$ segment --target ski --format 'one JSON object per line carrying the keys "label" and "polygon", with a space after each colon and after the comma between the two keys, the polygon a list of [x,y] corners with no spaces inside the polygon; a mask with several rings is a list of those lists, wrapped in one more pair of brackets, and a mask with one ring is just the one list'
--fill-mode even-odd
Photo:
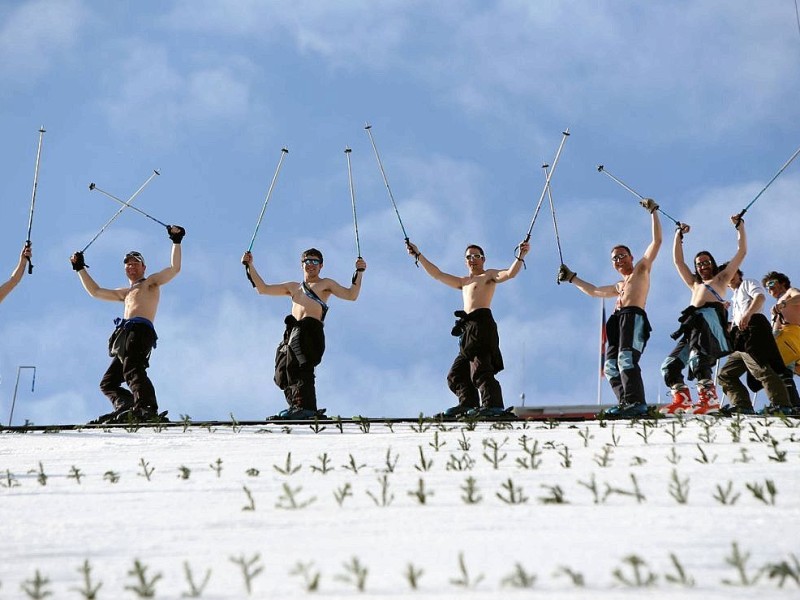
{"label": "ski", "polygon": [[509,408],[497,415],[486,417],[473,417],[445,418],[441,416],[391,417],[369,417],[357,415],[348,417],[323,415],[312,419],[275,419],[271,417],[263,420],[194,420],[184,419],[171,421],[110,423],[52,424],[42,425],[30,423],[8,426],[0,425],[0,433],[7,432],[19,433],[94,430],[114,430],[131,431],[145,430],[235,428],[252,427],[268,428],[308,426],[312,429],[349,426],[368,428],[373,425],[415,425],[420,428],[441,425],[491,423],[489,424],[559,421],[568,422],[606,420],[641,420],[714,418],[719,419],[756,418],[797,419],[800,415],[754,414],[738,414],[728,415],[720,413],[706,414],[685,413],[670,415],[661,414],[659,410],[663,405],[649,405],[648,414],[631,418],[615,418],[604,413],[615,405],[518,406]]}

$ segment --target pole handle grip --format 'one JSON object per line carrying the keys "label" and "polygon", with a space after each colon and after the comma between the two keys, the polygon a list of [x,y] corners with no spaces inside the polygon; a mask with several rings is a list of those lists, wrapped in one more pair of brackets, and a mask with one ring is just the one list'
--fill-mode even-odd
{"label": "pole handle grip", "polygon": [[246,277],[250,282],[253,288],[256,288],[256,285],[252,278],[250,273],[250,269],[248,264],[244,262],[242,262],[245,268]]}
{"label": "pole handle grip", "polygon": [[735,216],[735,222],[734,227],[738,230],[739,227],[742,221],[743,215],[747,212],[747,208],[746,208],[736,215]]}
{"label": "pole handle grip", "polygon": [[[28,268],[27,270],[29,275],[32,274],[33,270],[33,265],[31,260],[29,256],[27,259],[28,263]],[[26,240],[26,248],[30,248],[32,244],[30,240]]]}

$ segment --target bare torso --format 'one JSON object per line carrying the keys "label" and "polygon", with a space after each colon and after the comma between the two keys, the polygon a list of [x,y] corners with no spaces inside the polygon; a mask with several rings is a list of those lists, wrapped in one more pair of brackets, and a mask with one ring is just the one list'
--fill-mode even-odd
{"label": "bare torso", "polygon": [[[723,272],[721,272],[712,279],[701,283],[695,282],[692,287],[691,306],[700,307],[710,302],[721,302],[720,298],[725,298],[727,282],[731,278]],[[719,299],[709,288],[710,287],[719,294]]]}
{"label": "bare torso", "polygon": [[496,283],[495,279],[497,272],[494,268],[482,273],[462,278],[462,285],[461,289],[463,299],[464,311],[469,313],[481,308],[490,308],[491,303],[496,287]]}
{"label": "bare torso", "polygon": [[124,294],[124,318],[127,319],[138,317],[146,318],[152,322],[155,318],[160,298],[160,285],[145,279],[132,284],[128,289],[122,288],[118,290]]}
{"label": "bare torso", "polygon": [[[319,303],[307,296],[302,288],[302,284],[298,282],[290,282],[288,285],[291,292],[292,308],[292,315],[298,320],[309,317],[322,321],[323,308]],[[317,281],[305,283],[326,305],[331,294],[330,287],[325,284],[330,280],[324,279],[318,279]]]}
{"label": "bare torso", "polygon": [[[787,324],[800,325],[800,304],[787,304],[778,310],[783,318],[782,324]],[[776,306],[792,298],[800,296],[800,290],[794,288],[790,288],[777,299]]]}
{"label": "bare torso", "polygon": [[632,273],[616,284],[617,291],[619,294],[619,306],[623,308],[626,307],[638,307],[644,310],[650,285],[650,270],[640,261],[635,267]]}

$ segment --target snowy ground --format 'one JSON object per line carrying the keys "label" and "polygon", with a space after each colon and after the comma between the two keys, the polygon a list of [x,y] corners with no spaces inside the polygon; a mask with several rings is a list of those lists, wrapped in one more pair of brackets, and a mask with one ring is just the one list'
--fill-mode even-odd
{"label": "snowy ground", "polygon": [[[581,423],[431,426],[372,424],[368,431],[354,424],[314,431],[308,426],[229,427],[126,431],[89,430],[54,433],[0,433],[0,598],[86,598],[187,597],[218,598],[376,597],[399,598],[523,598],[685,598],[797,598],[800,586],[800,429],[774,419],[750,418],[741,420],[663,420],[656,423]],[[101,585],[95,597],[88,590]]]}

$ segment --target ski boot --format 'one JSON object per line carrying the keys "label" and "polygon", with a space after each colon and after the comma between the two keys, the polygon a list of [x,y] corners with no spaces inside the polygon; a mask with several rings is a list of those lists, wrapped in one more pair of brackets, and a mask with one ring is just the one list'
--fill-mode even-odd
{"label": "ski boot", "polygon": [[752,415],[756,414],[752,407],[743,407],[732,405],[727,405],[720,408],[720,414],[724,416],[747,415]]}
{"label": "ski boot", "polygon": [[660,408],[659,412],[664,415],[672,415],[685,413],[692,408],[692,402],[689,388],[685,385],[677,385],[672,388],[672,401],[671,403]]}
{"label": "ski boot", "polygon": [[471,411],[479,409],[478,407],[464,404],[459,404],[449,408],[441,413],[434,415],[434,419],[441,420],[455,420],[465,416]]}
{"label": "ski boot", "polygon": [[132,409],[131,405],[124,405],[108,413],[102,415],[88,422],[89,425],[118,424],[127,422],[127,421]]}
{"label": "ski boot", "polygon": [[800,411],[791,406],[777,406],[770,404],[759,411],[759,414],[767,416],[786,417],[793,417],[800,416]]}
{"label": "ski boot", "polygon": [[279,421],[283,420],[288,421],[309,421],[320,418],[323,418],[326,409],[307,409],[300,407],[290,407],[278,413],[278,414],[268,418],[269,421]]}
{"label": "ski boot", "polygon": [[515,420],[517,419],[516,415],[512,412],[513,407],[506,408],[502,407],[483,406],[471,409],[462,417],[466,420],[490,420],[494,421],[499,420]]}
{"label": "ski boot", "polygon": [[129,413],[130,421],[139,424],[157,424],[168,423],[170,422],[167,416],[168,411],[164,411],[159,413],[157,409],[148,408],[140,409],[135,408]]}
{"label": "ski boot", "polygon": [[644,402],[639,402],[637,403],[622,403],[607,410],[603,413],[603,417],[609,419],[620,419],[643,418],[648,416],[648,405]]}
{"label": "ski boot", "polygon": [[711,380],[703,380],[698,382],[697,388],[698,396],[698,403],[693,408],[692,413],[701,415],[706,414],[717,414],[720,410],[720,404],[717,395],[716,388]]}

